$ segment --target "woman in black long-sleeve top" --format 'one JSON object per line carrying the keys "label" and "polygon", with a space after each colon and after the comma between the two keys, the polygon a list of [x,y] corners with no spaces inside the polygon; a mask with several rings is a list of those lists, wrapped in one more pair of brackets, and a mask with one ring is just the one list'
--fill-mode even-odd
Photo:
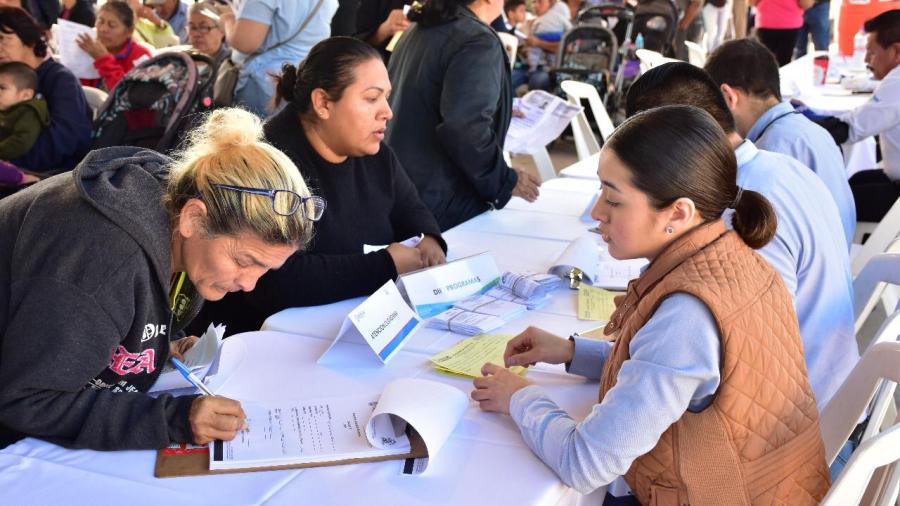
{"label": "woman in black long-sleeve top", "polygon": [[513,194],[534,201],[538,192],[538,181],[528,174],[511,169],[503,159],[503,143],[511,120],[512,98],[509,62],[498,36],[489,25],[500,14],[503,4],[502,0],[428,0],[421,9],[409,15],[415,23],[405,31],[389,61],[389,74],[395,90],[389,101],[396,117],[387,131],[387,144],[391,146],[418,189],[423,202],[430,208],[443,231],[491,208],[502,208]]}
{"label": "woman in black long-sleeve top", "polygon": [[[264,126],[267,140],[280,149],[297,165],[312,191],[326,199],[328,208],[316,226],[316,234],[306,251],[293,257],[281,268],[262,277],[253,293],[231,293],[220,302],[207,304],[191,330],[199,330],[210,322],[226,323],[229,334],[258,329],[269,315],[289,307],[319,305],[372,293],[384,283],[402,273],[444,262],[446,247],[435,219],[421,201],[416,190],[391,150],[382,141],[386,124],[392,115],[386,99],[391,90],[386,70],[377,51],[363,42],[349,37],[333,37],[317,44],[298,69],[286,64],[278,89],[279,95],[290,103]],[[399,242],[421,234],[426,235],[417,247],[402,246]],[[363,254],[363,244],[391,246],[378,252]]]}

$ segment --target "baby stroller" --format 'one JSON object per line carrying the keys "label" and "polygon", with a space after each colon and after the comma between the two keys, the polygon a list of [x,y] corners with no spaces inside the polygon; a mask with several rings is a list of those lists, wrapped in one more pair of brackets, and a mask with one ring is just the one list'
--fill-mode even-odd
{"label": "baby stroller", "polygon": [[679,10],[674,0],[637,0],[637,5],[633,7],[614,3],[605,3],[587,8],[581,11],[578,16],[578,24],[585,23],[601,24],[612,30],[616,35],[620,47],[624,51],[629,42],[634,42],[638,34],[642,34],[644,41],[644,48],[664,54],[670,54],[676,33]]}
{"label": "baby stroller", "polygon": [[626,62],[630,56],[628,51],[632,51],[631,44],[633,40],[634,11],[626,6],[613,3],[602,3],[582,10],[578,15],[577,20],[579,25],[586,24],[593,24],[602,26],[609,29],[615,34],[618,45],[618,52],[614,67],[614,79],[612,85],[604,97],[604,103],[612,114],[618,107],[620,99],[624,95],[625,83],[628,78],[633,78],[635,75],[626,75]]}
{"label": "baby stroller", "polygon": [[573,79],[591,84],[596,87],[603,97],[608,92],[612,81],[611,76],[617,57],[618,45],[615,35],[608,28],[598,25],[586,24],[576,26],[564,34],[561,40],[557,57],[557,66],[551,70],[555,82],[559,83],[568,79]]}
{"label": "baby stroller", "polygon": [[200,53],[172,51],[160,54],[144,62],[127,73],[112,91],[97,116],[93,130],[93,148],[115,146],[139,146],[165,153],[173,151],[205,110],[212,106],[212,88],[216,75],[215,66],[210,58]]}
{"label": "baby stroller", "polygon": [[679,9],[674,0],[638,0],[635,10],[633,31],[635,35],[639,33],[643,35],[645,49],[655,51],[665,55],[674,56],[674,45],[679,15]]}

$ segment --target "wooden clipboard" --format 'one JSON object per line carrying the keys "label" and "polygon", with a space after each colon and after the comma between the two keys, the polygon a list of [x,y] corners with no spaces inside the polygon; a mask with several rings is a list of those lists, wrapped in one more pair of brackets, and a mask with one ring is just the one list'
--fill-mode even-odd
{"label": "wooden clipboard", "polygon": [[397,460],[428,457],[427,450],[424,442],[419,434],[409,425],[408,437],[411,445],[411,451],[404,454],[362,458],[355,458],[323,462],[293,464],[248,468],[213,470],[209,469],[210,456],[208,447],[187,447],[186,445],[176,448],[171,447],[158,450],[154,472],[154,476],[158,478],[251,472],[331,466],[391,460]]}

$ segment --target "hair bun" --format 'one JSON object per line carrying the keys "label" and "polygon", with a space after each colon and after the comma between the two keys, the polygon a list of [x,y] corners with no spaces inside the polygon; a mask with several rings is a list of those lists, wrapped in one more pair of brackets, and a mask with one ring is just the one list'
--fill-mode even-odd
{"label": "hair bun", "polygon": [[289,63],[285,63],[282,67],[282,72],[280,78],[277,83],[277,93],[280,98],[288,102],[293,102],[295,97],[294,89],[298,73],[298,69],[293,65]]}
{"label": "hair bun", "polygon": [[198,138],[204,140],[208,145],[211,151],[216,151],[241,146],[245,146],[254,144],[263,138],[262,122],[257,116],[245,110],[238,108],[226,108],[213,111],[202,126],[198,130]]}

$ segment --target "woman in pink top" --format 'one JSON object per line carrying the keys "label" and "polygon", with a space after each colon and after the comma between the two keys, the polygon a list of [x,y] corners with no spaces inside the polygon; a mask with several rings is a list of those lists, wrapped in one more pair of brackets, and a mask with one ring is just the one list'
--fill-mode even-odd
{"label": "woman in pink top", "polygon": [[815,0],[750,0],[750,4],[756,6],[757,10],[755,22],[757,39],[774,53],[780,67],[790,62],[799,31],[803,24],[803,11],[812,6]]}

